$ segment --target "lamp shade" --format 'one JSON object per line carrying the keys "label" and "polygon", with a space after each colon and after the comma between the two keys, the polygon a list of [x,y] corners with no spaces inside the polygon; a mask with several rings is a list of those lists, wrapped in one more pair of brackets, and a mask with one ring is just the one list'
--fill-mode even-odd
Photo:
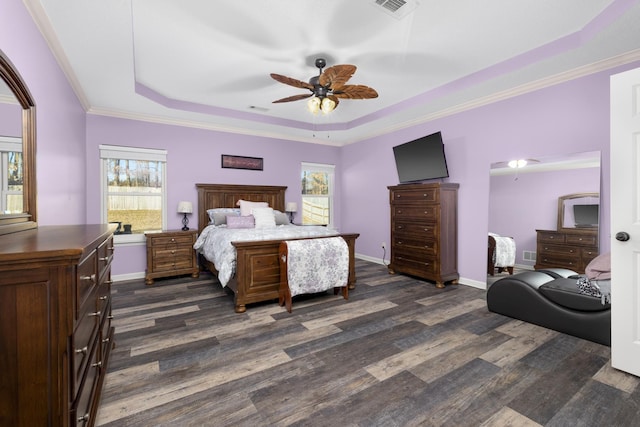
{"label": "lamp shade", "polygon": [[188,201],[180,201],[178,205],[178,208],[177,212],[180,213],[192,213],[193,210],[192,203]]}
{"label": "lamp shade", "polygon": [[297,203],[295,202],[287,202],[286,204],[285,211],[288,212],[297,212]]}

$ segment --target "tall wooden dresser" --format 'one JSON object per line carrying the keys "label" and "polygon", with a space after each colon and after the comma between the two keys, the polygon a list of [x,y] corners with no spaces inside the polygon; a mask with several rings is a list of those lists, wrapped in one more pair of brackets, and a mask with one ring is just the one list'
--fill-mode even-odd
{"label": "tall wooden dresser", "polygon": [[111,325],[111,265],[114,253],[113,242],[114,225],[42,226],[36,229],[0,236],[0,378],[0,426],[90,426],[94,424],[102,387],[113,342],[114,329]]}
{"label": "tall wooden dresser", "polygon": [[432,183],[430,184],[404,184],[396,186],[389,186],[391,213],[391,256],[388,268],[390,273],[404,273],[435,282],[438,288],[443,288],[446,282],[458,283],[459,275],[457,268],[457,192],[460,184],[446,183]]}
{"label": "tall wooden dresser", "polygon": [[586,266],[599,254],[598,243],[598,229],[578,228],[574,231],[563,229],[562,231],[548,230],[537,230],[537,249],[535,269],[540,269],[556,267],[569,269],[581,274],[585,272]]}

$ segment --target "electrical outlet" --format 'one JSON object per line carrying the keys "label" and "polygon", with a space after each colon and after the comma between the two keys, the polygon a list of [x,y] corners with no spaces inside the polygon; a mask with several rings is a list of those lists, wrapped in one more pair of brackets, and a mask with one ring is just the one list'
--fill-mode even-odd
{"label": "electrical outlet", "polygon": [[384,249],[386,249],[386,242],[382,242],[381,244],[381,248]]}

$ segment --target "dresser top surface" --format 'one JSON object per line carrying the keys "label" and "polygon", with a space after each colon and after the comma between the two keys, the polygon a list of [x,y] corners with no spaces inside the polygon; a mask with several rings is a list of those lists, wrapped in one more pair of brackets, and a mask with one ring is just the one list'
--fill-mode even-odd
{"label": "dresser top surface", "polygon": [[57,258],[81,258],[85,252],[95,247],[115,231],[116,226],[111,224],[78,224],[80,225],[43,226],[33,229],[0,236],[0,263],[26,259]]}

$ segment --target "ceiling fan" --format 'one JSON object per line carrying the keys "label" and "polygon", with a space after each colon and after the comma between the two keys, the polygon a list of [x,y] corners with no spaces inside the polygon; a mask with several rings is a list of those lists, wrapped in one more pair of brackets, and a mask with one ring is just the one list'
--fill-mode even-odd
{"label": "ceiling fan", "polygon": [[378,97],[378,93],[373,89],[367,86],[346,84],[356,70],[356,66],[345,64],[332,66],[323,71],[327,61],[323,58],[316,58],[315,65],[319,70],[318,76],[311,77],[308,83],[289,77],[272,73],[270,75],[275,81],[298,88],[307,89],[312,93],[306,94],[295,95],[273,101],[273,103],[281,103],[295,101],[309,98],[308,105],[310,111],[316,113],[320,110],[327,113],[335,109],[339,103],[339,99],[369,99]]}

